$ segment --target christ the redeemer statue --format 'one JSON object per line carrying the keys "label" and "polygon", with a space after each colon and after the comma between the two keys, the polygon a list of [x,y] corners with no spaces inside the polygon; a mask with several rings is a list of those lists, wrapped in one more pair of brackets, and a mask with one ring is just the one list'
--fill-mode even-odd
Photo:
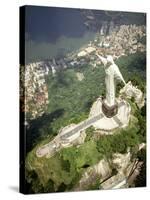
{"label": "christ the redeemer statue", "polygon": [[117,112],[117,105],[115,99],[115,79],[117,79],[121,81],[125,84],[126,84],[124,79],[117,65],[115,64],[112,56],[108,55],[106,59],[98,54],[95,54],[98,56],[102,63],[103,63],[106,75],[105,77],[106,91],[106,98],[103,103],[102,109],[104,113],[105,113],[107,117],[111,117],[115,115]]}

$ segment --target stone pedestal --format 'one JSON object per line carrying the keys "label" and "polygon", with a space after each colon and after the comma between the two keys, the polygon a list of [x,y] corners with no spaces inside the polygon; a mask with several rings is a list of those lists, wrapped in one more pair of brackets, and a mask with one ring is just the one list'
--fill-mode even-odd
{"label": "stone pedestal", "polygon": [[116,103],[114,107],[107,107],[107,106],[104,102],[100,96],[94,103],[91,108],[90,115],[89,113],[89,118],[92,117],[102,114],[102,115],[101,119],[96,121],[93,125],[95,128],[100,130],[105,131],[109,134],[110,131],[110,133],[117,128],[122,128],[127,126],[129,122],[130,118],[130,114],[131,108],[128,102],[124,100],[118,98],[117,100],[116,98]]}
{"label": "stone pedestal", "polygon": [[118,105],[116,102],[115,105],[111,106],[109,106],[105,103],[105,99],[103,102],[102,100],[102,111],[106,117],[110,118],[116,115],[118,111]]}

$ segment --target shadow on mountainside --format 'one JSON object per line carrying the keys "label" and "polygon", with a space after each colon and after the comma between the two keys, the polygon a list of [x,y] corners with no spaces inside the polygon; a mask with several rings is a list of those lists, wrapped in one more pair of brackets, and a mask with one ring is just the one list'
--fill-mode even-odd
{"label": "shadow on mountainside", "polygon": [[64,109],[58,109],[51,113],[45,114],[44,114],[40,117],[31,121],[30,122],[30,127],[26,129],[26,153],[28,153],[36,144],[47,136],[51,134],[52,135],[54,135],[52,128],[52,122],[63,115],[64,111]]}

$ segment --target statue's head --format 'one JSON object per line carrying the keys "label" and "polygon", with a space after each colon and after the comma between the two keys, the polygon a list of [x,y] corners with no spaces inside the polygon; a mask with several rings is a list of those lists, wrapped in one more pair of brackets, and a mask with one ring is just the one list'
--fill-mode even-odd
{"label": "statue's head", "polygon": [[114,62],[113,57],[111,55],[107,55],[107,59],[106,57],[108,63],[113,64]]}

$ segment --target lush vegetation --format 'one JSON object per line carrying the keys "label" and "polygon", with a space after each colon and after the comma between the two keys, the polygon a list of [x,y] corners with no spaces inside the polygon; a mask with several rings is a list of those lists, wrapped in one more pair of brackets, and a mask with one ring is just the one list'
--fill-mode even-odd
{"label": "lush vegetation", "polygon": [[[35,153],[36,149],[42,144],[46,143],[55,136],[60,128],[72,123],[77,123],[87,118],[91,106],[98,96],[102,95],[104,92],[104,71],[102,66],[93,69],[91,65],[87,66],[82,66],[75,68],[70,68],[60,72],[54,77],[50,74],[47,80],[49,91],[49,103],[47,112],[41,117],[30,122],[30,126],[27,130],[27,138],[28,152],[26,160],[26,176],[28,192],[32,193],[37,192],[69,191],[76,185],[82,174],[88,167],[93,165],[103,158],[110,159],[115,152],[126,153],[128,146],[134,151],[135,147],[140,143],[146,141],[146,106],[139,110],[133,100],[131,98],[130,102],[132,109],[132,117],[129,126],[125,129],[119,130],[110,136],[101,136],[98,140],[93,137],[95,130],[91,127],[86,130],[87,136],[84,143],[77,148],[74,146],[69,148],[63,149],[54,156],[48,159],[46,158],[36,158]],[[121,71],[124,75],[126,81],[131,79],[145,92],[145,54],[138,54],[140,53],[126,57],[121,57],[117,62]],[[76,72],[83,73],[84,79],[81,81],[77,80]],[[97,180],[95,185],[91,186],[93,189],[98,187]],[[136,72],[136,68],[138,72],[137,76],[133,80],[133,76]],[[135,67],[134,60],[138,61],[137,62]]]}
{"label": "lush vegetation", "polygon": [[[30,126],[27,130],[27,152],[31,150],[32,148],[46,137],[51,138],[57,134],[60,128],[72,123],[78,123],[88,117],[89,111],[92,104],[96,98],[104,93],[104,71],[102,67],[94,69],[90,66],[84,66],[76,68],[70,68],[66,70],[62,70],[57,73],[56,77],[53,77],[51,73],[47,78],[47,82],[49,91],[49,103],[47,113],[40,117],[30,122]],[[81,81],[78,80],[76,74],[78,72],[83,73],[85,78]]]}
{"label": "lush vegetation", "polygon": [[116,62],[120,68],[121,71],[127,83],[128,80],[136,79],[136,83],[140,84],[138,83],[144,84],[146,81],[146,56],[145,52],[141,53],[142,52],[137,52],[137,53],[126,56],[123,56],[119,58]]}
{"label": "lush vegetation", "polygon": [[[114,135],[106,136],[101,136],[99,140],[93,139],[93,132],[94,134],[93,128],[87,129],[87,139],[84,144],[80,145],[78,148],[74,146],[69,148],[63,149],[57,154],[55,156],[48,159],[46,158],[36,158],[35,153],[36,148],[28,154],[26,165],[27,181],[32,185],[31,189],[35,192],[41,192],[62,191],[66,191],[71,190],[80,178],[82,173],[90,166],[94,165],[100,160],[104,158],[106,159],[110,159],[114,153],[118,152],[121,153],[126,153],[128,147],[134,150],[137,145],[142,142],[141,135],[142,130],[140,128],[137,117],[133,117],[131,121],[129,126],[125,129],[117,131]],[[92,186],[93,190],[97,185],[96,183]]]}

